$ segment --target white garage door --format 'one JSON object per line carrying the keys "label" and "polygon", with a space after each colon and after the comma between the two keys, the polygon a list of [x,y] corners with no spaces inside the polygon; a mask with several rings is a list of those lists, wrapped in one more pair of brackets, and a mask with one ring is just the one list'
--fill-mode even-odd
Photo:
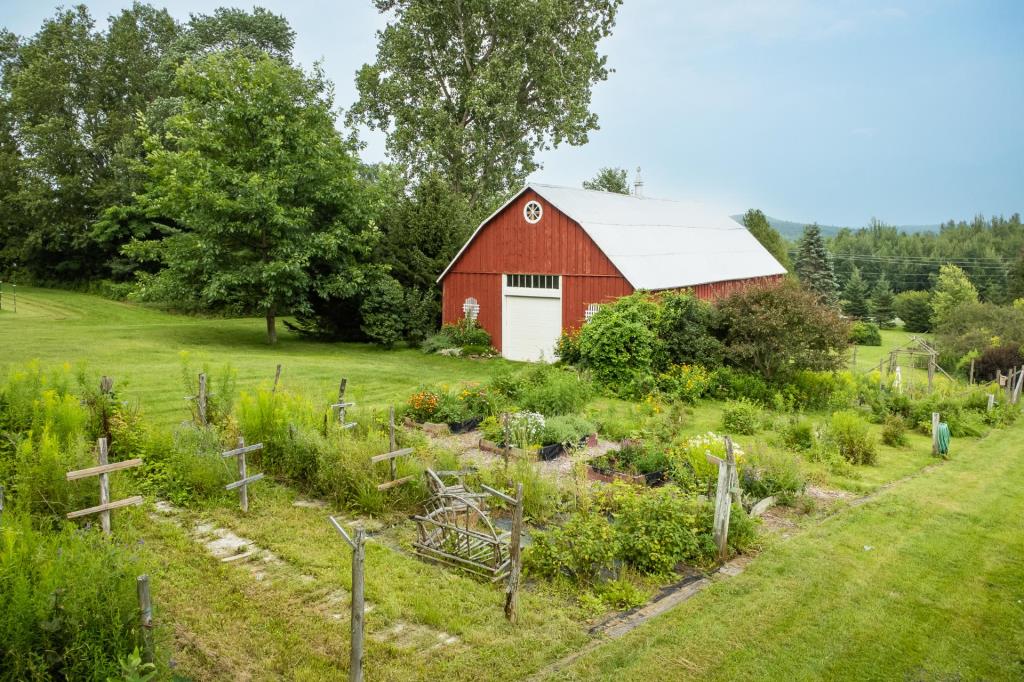
{"label": "white garage door", "polygon": [[502,344],[504,357],[511,360],[530,361],[537,361],[542,358],[548,362],[553,361],[555,344],[561,333],[562,317],[562,307],[560,297],[505,294]]}

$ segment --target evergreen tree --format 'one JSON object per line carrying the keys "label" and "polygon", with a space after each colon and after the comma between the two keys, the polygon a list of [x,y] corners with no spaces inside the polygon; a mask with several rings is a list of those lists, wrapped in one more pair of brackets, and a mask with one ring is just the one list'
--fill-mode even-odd
{"label": "evergreen tree", "polygon": [[766,216],[760,209],[750,209],[743,215],[742,222],[756,239],[771,253],[782,266],[789,270],[791,266],[787,251],[787,244],[779,232],[771,226]]}
{"label": "evergreen tree", "polygon": [[894,324],[894,297],[892,289],[884,272],[874,286],[871,299],[871,312],[874,319],[881,328],[891,328]]}
{"label": "evergreen tree", "polygon": [[819,226],[815,223],[806,226],[803,235],[798,243],[795,270],[797,276],[804,287],[818,295],[823,302],[832,305],[836,303],[838,290],[831,255],[826,248]]}
{"label": "evergreen tree", "polygon": [[854,267],[843,291],[842,309],[848,316],[858,319],[865,319],[869,313],[869,303],[870,289],[868,284],[861,275],[859,268]]}

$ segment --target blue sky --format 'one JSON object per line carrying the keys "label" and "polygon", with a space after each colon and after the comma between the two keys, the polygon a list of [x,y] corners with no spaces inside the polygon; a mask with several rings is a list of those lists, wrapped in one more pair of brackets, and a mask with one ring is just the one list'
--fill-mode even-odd
{"label": "blue sky", "polygon": [[[534,180],[575,186],[605,164],[642,169],[648,196],[701,199],[735,212],[754,206],[783,219],[860,226],[874,216],[895,224],[917,224],[1024,210],[1024,1],[811,1],[806,0],[671,2],[625,0],[613,36],[600,46],[616,73],[596,87],[593,105],[602,125],[586,146],[545,151]],[[354,100],[353,73],[375,56],[375,31],[385,23],[368,1],[312,2],[274,0],[260,4],[287,17],[298,34],[296,56],[304,65],[320,59],[335,85],[338,105],[346,106]],[[33,33],[58,3],[0,1],[0,23],[19,34]],[[166,4],[179,19],[229,3],[187,0]],[[87,1],[94,16],[102,20],[129,1]],[[383,137],[369,132],[364,158],[383,160]]]}

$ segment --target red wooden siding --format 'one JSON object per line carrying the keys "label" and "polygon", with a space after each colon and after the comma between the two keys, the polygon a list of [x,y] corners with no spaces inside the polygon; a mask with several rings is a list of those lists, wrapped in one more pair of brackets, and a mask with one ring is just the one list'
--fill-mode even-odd
{"label": "red wooden siding", "polygon": [[770,275],[766,276],[716,282],[698,285],[688,288],[698,299],[713,301],[731,294],[737,291],[750,286],[762,286],[776,283],[782,280],[783,275]]}
{"label": "red wooden siding", "polygon": [[[442,318],[445,323],[455,322],[463,316],[462,306],[468,296],[476,298],[480,305],[479,323],[490,333],[494,347],[501,351],[501,308],[502,276],[507,273],[560,275],[563,305],[563,327],[576,327],[583,321],[586,308],[590,303],[606,301],[633,292],[632,288],[611,262],[578,225],[530,189],[506,207],[479,232],[443,280],[443,303]],[[530,225],[523,217],[523,207],[533,199],[542,204],[543,214],[539,223]]]}

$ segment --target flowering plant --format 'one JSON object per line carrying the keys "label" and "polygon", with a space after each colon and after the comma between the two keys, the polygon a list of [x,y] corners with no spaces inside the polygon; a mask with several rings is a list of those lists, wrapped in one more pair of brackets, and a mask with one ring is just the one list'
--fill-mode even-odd
{"label": "flowering plant", "polygon": [[441,401],[441,396],[437,391],[430,389],[423,389],[411,395],[408,401],[409,408],[409,413],[412,419],[422,422],[428,420],[436,414]]}
{"label": "flowering plant", "polygon": [[712,387],[711,375],[706,368],[700,365],[682,364],[673,364],[664,372],[659,375],[657,384],[660,390],[683,401],[692,403],[707,393]]}
{"label": "flowering plant", "polygon": [[505,443],[523,449],[528,449],[539,443],[541,434],[545,424],[545,419],[540,413],[523,411],[504,415],[503,425],[505,436]]}
{"label": "flowering plant", "polygon": [[[724,437],[710,431],[703,434],[687,438],[671,446],[667,452],[672,478],[684,486],[707,489],[718,478],[718,467],[707,459],[708,454],[725,460],[726,452]],[[733,454],[738,464],[743,462],[745,454],[741,446],[733,442]]]}

